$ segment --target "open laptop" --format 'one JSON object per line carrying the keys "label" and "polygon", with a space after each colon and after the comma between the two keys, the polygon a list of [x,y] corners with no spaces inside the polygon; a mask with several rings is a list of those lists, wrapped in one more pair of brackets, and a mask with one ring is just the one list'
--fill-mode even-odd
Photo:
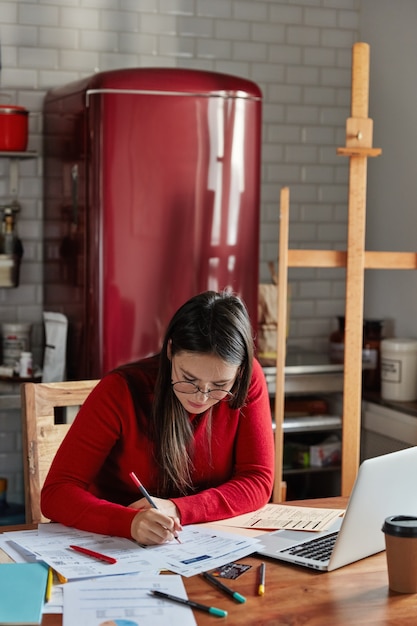
{"label": "open laptop", "polygon": [[[261,555],[323,571],[331,571],[381,551],[385,549],[385,538],[381,529],[385,518],[392,515],[417,515],[417,490],[416,486],[417,468],[417,446],[365,460],[361,465],[344,516],[337,519],[327,530],[316,533],[297,531],[278,530],[258,536],[260,543],[255,550]],[[329,544],[323,552],[319,545],[319,541]]]}

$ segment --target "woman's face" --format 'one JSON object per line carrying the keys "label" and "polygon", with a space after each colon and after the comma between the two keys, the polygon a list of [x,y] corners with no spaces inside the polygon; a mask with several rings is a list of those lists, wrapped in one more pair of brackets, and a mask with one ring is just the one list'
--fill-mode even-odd
{"label": "woman's face", "polygon": [[197,387],[194,393],[184,393],[177,390],[177,386],[173,385],[173,391],[185,410],[193,414],[202,413],[219,402],[220,400],[207,395],[209,391],[230,391],[236,379],[239,370],[238,366],[232,365],[224,361],[217,356],[209,354],[183,351],[171,356],[171,373],[172,383],[183,382],[193,383]]}

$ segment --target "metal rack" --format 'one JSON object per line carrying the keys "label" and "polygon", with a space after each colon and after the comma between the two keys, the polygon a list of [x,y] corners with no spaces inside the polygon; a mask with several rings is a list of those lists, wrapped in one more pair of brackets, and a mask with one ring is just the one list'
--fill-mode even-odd
{"label": "metal rack", "polygon": [[[339,396],[343,389],[343,364],[330,362],[327,354],[313,351],[294,349],[287,353],[285,368],[285,395],[287,399],[291,397],[301,401],[305,398],[322,398],[327,400],[332,394]],[[317,443],[323,436],[341,432],[342,426],[342,419],[340,414],[315,413],[310,415],[302,413],[285,415],[282,425],[282,445],[302,441],[311,444]],[[321,474],[334,474],[334,479],[330,480],[332,494],[334,490],[333,482],[340,483],[340,466],[333,465],[317,467],[309,465],[300,468],[283,466],[283,473],[286,486],[286,499],[293,491],[293,498],[303,484],[302,489],[308,491],[303,497],[309,497],[309,491],[308,485],[317,492],[319,484],[314,476]],[[275,401],[276,367],[271,365],[264,365],[263,367],[272,406]],[[273,426],[275,437],[281,440],[276,427],[275,418],[273,414]],[[324,492],[319,495],[329,495],[323,485]],[[294,481],[297,476],[297,487]]]}

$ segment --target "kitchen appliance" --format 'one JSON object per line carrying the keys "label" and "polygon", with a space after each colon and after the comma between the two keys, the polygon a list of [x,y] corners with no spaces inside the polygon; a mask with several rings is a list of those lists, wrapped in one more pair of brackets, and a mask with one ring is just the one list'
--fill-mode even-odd
{"label": "kitchen appliance", "polygon": [[47,92],[44,104],[44,269],[44,309],[63,313],[69,318],[67,378],[99,377],[115,366],[158,351],[168,321],[177,308],[192,295],[207,289],[230,289],[242,296],[256,326],[259,253],[259,220],[261,112],[262,96],[259,87],[248,80],[220,73],[170,68],[137,68],[104,72]]}

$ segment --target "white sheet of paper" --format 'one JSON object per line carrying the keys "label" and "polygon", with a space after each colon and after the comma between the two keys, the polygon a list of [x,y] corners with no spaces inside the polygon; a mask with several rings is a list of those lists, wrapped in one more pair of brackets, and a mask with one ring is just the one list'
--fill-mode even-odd
{"label": "white sheet of paper", "polygon": [[189,525],[184,527],[180,535],[182,543],[172,542],[158,546],[149,546],[145,549],[155,555],[163,567],[186,577],[201,573],[254,553],[259,539],[206,528],[199,525]]}
{"label": "white sheet of paper", "polygon": [[[24,549],[20,546],[14,543],[13,538],[13,533],[4,533],[0,535],[0,547],[13,561],[18,562],[24,562],[37,560],[33,553]],[[26,531],[19,531],[21,537],[25,534],[33,535],[37,535],[37,530],[30,530]]]}
{"label": "white sheet of paper", "polygon": [[196,622],[191,608],[186,606],[154,597],[149,593],[152,588],[186,599],[187,595],[181,577],[176,575],[153,576],[129,575],[110,577],[73,582],[64,585],[64,603],[63,626],[136,626],[196,626]]}
{"label": "white sheet of paper", "polygon": [[44,603],[42,614],[63,614],[63,589],[64,585],[60,584],[53,584],[52,590],[51,597],[49,601]]}
{"label": "white sheet of paper", "polygon": [[300,507],[283,504],[284,505],[270,503],[256,511],[229,519],[221,520],[215,523],[218,525],[223,525],[231,527],[239,527],[255,529],[270,529],[303,530],[316,532],[324,530],[329,527],[334,520],[345,512],[343,509],[329,509],[309,507]]}

